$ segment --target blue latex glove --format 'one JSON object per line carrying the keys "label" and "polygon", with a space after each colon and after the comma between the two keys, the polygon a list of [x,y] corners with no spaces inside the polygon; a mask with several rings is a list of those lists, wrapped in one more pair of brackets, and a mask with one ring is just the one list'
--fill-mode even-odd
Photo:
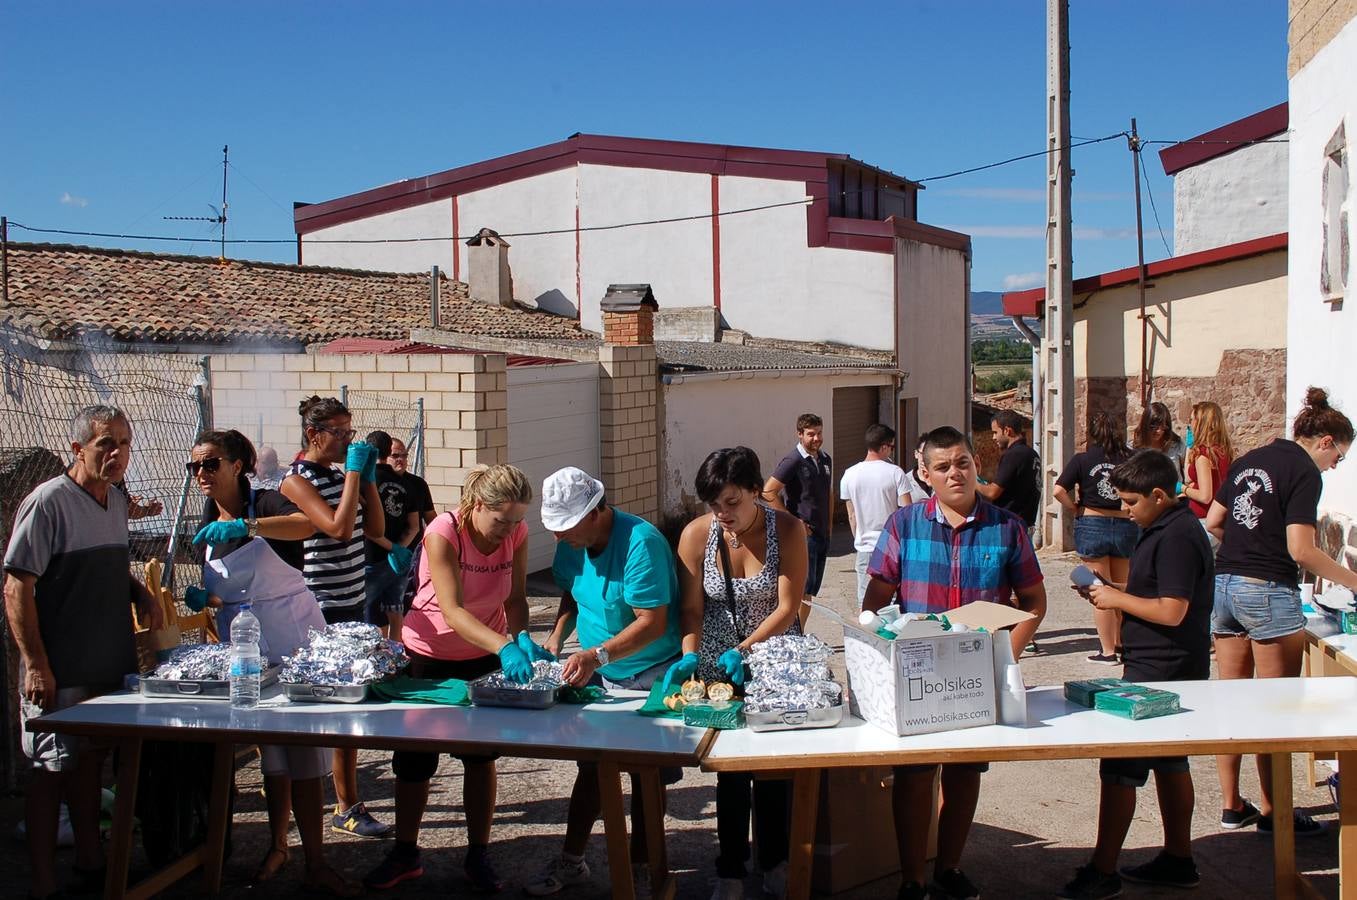
{"label": "blue latex glove", "polygon": [[741,652],[736,648],[732,647],[723,653],[718,658],[717,664],[733,685],[742,686],[745,680],[744,661]]}
{"label": "blue latex glove", "polygon": [[510,641],[498,650],[503,675],[514,683],[525,684],[532,680],[533,674],[532,664],[527,654],[514,641]]}
{"label": "blue latex glove", "polygon": [[516,645],[533,661],[555,661],[557,657],[535,642],[526,630],[521,630],[515,638]]}
{"label": "blue latex glove", "polygon": [[394,544],[387,555],[387,563],[395,574],[404,574],[409,570],[413,556],[413,550],[401,544]]}
{"label": "blue latex glove", "polygon": [[699,662],[698,654],[689,652],[685,654],[669,668],[664,677],[661,689],[661,695],[667,696],[677,689],[696,672]]}
{"label": "blue latex glove", "polygon": [[361,480],[366,483],[376,483],[376,468],[378,460],[378,453],[375,447],[370,447],[370,454],[361,474]]}
{"label": "blue latex glove", "polygon": [[231,541],[245,538],[248,533],[247,521],[243,519],[234,519],[230,520],[219,520],[208,523],[198,530],[193,539],[194,544],[206,543],[211,546],[216,546]]}
{"label": "blue latex glove", "polygon": [[198,586],[190,586],[186,588],[184,596],[184,604],[194,613],[200,612],[207,606],[209,595],[207,591],[203,588]]}
{"label": "blue latex glove", "polygon": [[1191,449],[1194,445],[1194,435],[1190,424],[1186,429],[1184,440],[1185,446],[1187,449]]}
{"label": "blue latex glove", "polygon": [[370,455],[374,452],[374,448],[364,442],[354,442],[349,445],[346,456],[345,471],[363,473],[368,463]]}

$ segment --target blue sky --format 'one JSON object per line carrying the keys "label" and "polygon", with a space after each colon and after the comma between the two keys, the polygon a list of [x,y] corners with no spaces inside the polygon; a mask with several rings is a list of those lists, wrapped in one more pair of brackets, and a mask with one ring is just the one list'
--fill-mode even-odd
{"label": "blue sky", "polygon": [[[220,146],[231,144],[230,236],[290,239],[292,200],[317,201],[559,140],[574,131],[841,152],[917,180],[1044,148],[1045,4],[1042,0],[966,0],[884,3],[710,2],[289,3],[6,3],[0,35],[0,213],[24,225],[202,238],[212,233],[205,223],[161,221],[163,215],[209,215],[220,198]],[[1180,140],[1286,100],[1286,4],[1278,0],[1076,0],[1072,4],[1072,129],[1078,138],[1125,131],[1133,114],[1145,139]],[[973,288],[995,290],[1038,285],[1043,264],[1044,162],[1038,159],[930,184],[920,200],[920,220],[974,234]],[[1084,276],[1135,262],[1131,163],[1123,140],[1075,150],[1075,271]],[[1172,182],[1150,152],[1144,154],[1165,240],[1172,242]],[[76,242],[159,251],[215,253],[215,246],[64,238]],[[296,251],[287,243],[233,248],[235,257],[292,261]],[[1168,256],[1146,199],[1147,259]],[[41,239],[16,227],[12,240]]]}

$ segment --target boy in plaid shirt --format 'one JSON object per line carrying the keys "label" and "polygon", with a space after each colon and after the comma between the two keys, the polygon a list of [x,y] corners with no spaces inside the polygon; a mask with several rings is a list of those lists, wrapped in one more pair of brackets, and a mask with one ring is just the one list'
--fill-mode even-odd
{"label": "boy in plaid shirt", "polygon": [[[899,509],[886,523],[867,569],[870,579],[862,608],[874,611],[897,601],[904,612],[941,613],[976,600],[1013,604],[1035,616],[1011,629],[1010,638],[1016,658],[1032,639],[1046,611],[1046,596],[1042,576],[1023,519],[986,501],[977,491],[977,467],[969,440],[955,428],[941,427],[926,435],[923,446],[923,470],[934,493],[927,501]],[[938,767],[933,765],[895,767],[893,807],[902,874],[901,899],[979,897],[979,891],[958,867],[977,804],[981,776],[988,764],[943,764],[937,856],[932,883],[925,887],[928,824],[931,818],[932,786]]]}

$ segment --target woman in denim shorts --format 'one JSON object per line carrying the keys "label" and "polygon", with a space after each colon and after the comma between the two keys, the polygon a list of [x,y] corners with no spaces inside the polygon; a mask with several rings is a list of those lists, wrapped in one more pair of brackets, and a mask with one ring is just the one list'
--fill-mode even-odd
{"label": "woman in denim shorts", "polygon": [[[1298,565],[1319,578],[1357,590],[1357,574],[1335,562],[1316,545],[1317,508],[1322,486],[1321,473],[1336,466],[1350,450],[1355,430],[1347,417],[1329,406],[1325,390],[1311,387],[1293,425],[1294,440],[1278,439],[1239,458],[1232,464],[1210,507],[1206,527],[1221,540],[1216,563],[1215,597],[1212,624],[1221,679],[1299,676],[1306,641],[1298,587]],[[1269,760],[1258,757],[1261,801],[1257,808],[1239,794],[1240,755],[1216,756],[1223,803],[1221,827],[1233,830],[1256,822],[1260,831],[1272,831],[1272,787]],[[1296,812],[1295,833],[1301,835],[1323,832],[1323,824]]]}
{"label": "woman in denim shorts", "polygon": [[[1052,496],[1076,516],[1074,530],[1076,549],[1084,564],[1106,582],[1123,585],[1127,581],[1130,559],[1139,537],[1139,528],[1130,519],[1109,479],[1112,469],[1132,455],[1122,432],[1107,413],[1098,412],[1090,420],[1085,452],[1074,454],[1057,480]],[[1095,610],[1093,614],[1100,645],[1100,650],[1086,658],[1093,663],[1115,665],[1119,663],[1117,642],[1120,631],[1120,616],[1115,610]]]}

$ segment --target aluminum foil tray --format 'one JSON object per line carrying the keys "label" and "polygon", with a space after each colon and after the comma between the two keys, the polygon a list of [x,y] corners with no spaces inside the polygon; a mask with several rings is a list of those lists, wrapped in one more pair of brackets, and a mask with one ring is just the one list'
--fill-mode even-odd
{"label": "aluminum foil tray", "polygon": [[503,687],[486,683],[490,675],[469,683],[469,697],[474,704],[482,706],[495,706],[532,709],[544,709],[555,705],[558,701],[562,687]]}
{"label": "aluminum foil tray", "polygon": [[844,708],[843,703],[824,709],[771,711],[765,712],[751,712],[746,708],[744,712],[745,725],[753,731],[777,731],[835,727],[842,721]]}
{"label": "aluminum foil tray", "polygon": [[[230,680],[178,679],[160,679],[144,675],[140,680],[140,691],[145,696],[178,698],[185,697],[230,700]],[[268,666],[261,673],[260,690],[277,683],[281,666]]]}
{"label": "aluminum foil tray", "polygon": [[289,701],[298,702],[342,703],[359,703],[367,698],[367,684],[337,684],[283,683],[284,691]]}

